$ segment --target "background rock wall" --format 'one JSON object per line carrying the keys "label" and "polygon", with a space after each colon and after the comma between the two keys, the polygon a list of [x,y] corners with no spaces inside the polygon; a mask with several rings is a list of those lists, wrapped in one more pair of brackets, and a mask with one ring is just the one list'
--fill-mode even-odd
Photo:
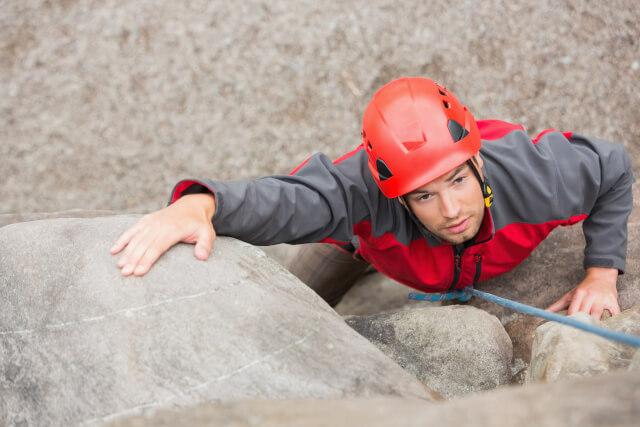
{"label": "background rock wall", "polygon": [[640,123],[637,119],[640,100],[640,10],[634,0],[590,1],[571,0],[513,1],[427,1],[355,0],[339,2],[249,0],[233,3],[220,1],[116,0],[3,0],[0,9],[0,159],[0,214],[66,210],[77,208],[142,212],[163,207],[173,184],[181,178],[205,176],[221,179],[253,177],[271,173],[287,173],[316,150],[335,158],[359,144],[360,117],[373,92],[389,80],[406,75],[430,76],[448,86],[480,118],[499,118],[523,123],[532,134],[550,126],[622,142],[631,152],[636,172],[640,164]]}

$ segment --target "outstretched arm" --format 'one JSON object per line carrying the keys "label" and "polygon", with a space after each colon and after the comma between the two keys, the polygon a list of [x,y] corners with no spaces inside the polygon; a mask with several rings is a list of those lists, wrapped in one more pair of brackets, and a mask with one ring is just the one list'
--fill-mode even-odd
{"label": "outstretched arm", "polygon": [[196,243],[195,256],[203,260],[207,258],[216,233],[236,238],[257,245],[316,242],[325,239],[341,242],[349,242],[353,236],[353,223],[368,217],[370,212],[389,208],[390,202],[382,197],[368,170],[366,152],[359,148],[335,164],[322,154],[314,155],[291,175],[276,175],[250,180],[224,182],[208,180],[184,180],[177,184],[172,193],[169,207],[146,216],[122,235],[111,250],[114,255],[125,249],[117,265],[124,275],[143,275],[165,251],[178,242]]}
{"label": "outstretched arm", "polygon": [[110,251],[113,255],[122,252],[117,264],[124,276],[134,275],[139,276],[146,274],[159,257],[171,247],[177,243],[182,242],[195,244],[194,252],[197,259],[204,260],[208,258],[216,234],[212,225],[211,219],[215,212],[215,197],[210,194],[192,194],[184,196],[171,205],[153,213],[146,215],[137,223],[124,232],[118,239]]}

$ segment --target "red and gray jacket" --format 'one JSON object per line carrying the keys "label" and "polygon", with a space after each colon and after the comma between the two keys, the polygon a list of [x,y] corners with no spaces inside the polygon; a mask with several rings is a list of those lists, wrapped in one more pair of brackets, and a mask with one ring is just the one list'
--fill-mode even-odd
{"label": "red and gray jacket", "polygon": [[617,268],[623,274],[625,266],[627,239],[627,220],[632,208],[632,176],[630,159],[621,145],[579,135],[548,130],[532,140],[520,126],[498,121],[478,121],[482,142],[483,175],[491,182],[495,202],[486,211],[479,233],[472,242],[454,246],[440,240],[414,219],[396,199],[386,198],[377,187],[367,165],[367,156],[362,146],[332,163],[324,154],[315,154],[289,175],[275,175],[252,180],[221,182],[204,179],[180,181],[174,189],[169,203],[188,193],[211,191],[216,197],[216,211],[212,221],[216,232],[258,245],[284,243],[325,242],[343,244],[354,242],[361,256],[389,277],[422,291],[435,292],[465,287],[497,276],[512,269],[525,259],[554,228],[583,221],[585,239],[584,266]]}

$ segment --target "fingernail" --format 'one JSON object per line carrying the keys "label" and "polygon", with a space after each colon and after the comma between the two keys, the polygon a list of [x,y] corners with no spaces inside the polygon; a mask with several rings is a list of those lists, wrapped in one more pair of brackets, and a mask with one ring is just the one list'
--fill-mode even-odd
{"label": "fingernail", "polygon": [[122,268],[122,274],[125,275],[130,275],[133,271],[133,266],[129,265],[127,265]]}
{"label": "fingernail", "polygon": [[135,270],[134,274],[137,275],[142,275],[145,270],[146,267],[142,265],[139,265]]}

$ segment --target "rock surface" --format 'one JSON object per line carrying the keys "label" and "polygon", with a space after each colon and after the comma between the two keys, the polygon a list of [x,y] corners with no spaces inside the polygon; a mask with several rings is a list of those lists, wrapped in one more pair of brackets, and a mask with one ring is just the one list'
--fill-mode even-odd
{"label": "rock surface", "polygon": [[0,227],[7,225],[16,223],[50,219],[65,218],[86,218],[103,217],[117,215],[118,213],[114,211],[102,210],[78,209],[71,209],[69,210],[54,212],[38,212],[10,214],[0,214]]}
{"label": "rock surface", "polygon": [[636,427],[640,414],[640,372],[618,372],[595,377],[578,379],[550,384],[537,384],[516,388],[509,388],[430,405],[415,400],[391,398],[328,400],[247,400],[218,404],[208,404],[172,411],[163,411],[116,422],[111,427],[172,427],[178,425],[188,425],[194,427],[215,426],[242,427],[251,426],[272,427],[285,425],[310,427],[339,426],[386,426],[493,427],[506,425],[524,427]]}
{"label": "rock surface", "polygon": [[377,346],[401,366],[413,374],[431,388],[447,398],[455,397],[478,391],[492,389],[509,382],[511,377],[512,344],[503,327],[495,317],[473,307],[452,306],[426,308],[369,316],[346,318],[347,323]]}
{"label": "rock surface", "polygon": [[484,1],[408,0],[399,8],[394,0],[353,0],[348,3],[280,0],[231,2],[152,0],[85,0],[81,1],[3,0],[0,10],[0,139],[1,213],[54,211],[80,207],[142,213],[162,207],[177,179],[204,176],[221,179],[246,178],[273,173],[287,173],[314,152],[323,151],[334,159],[359,145],[362,112],[373,93],[386,82],[405,75],[423,75],[443,82],[479,118],[501,119],[521,123],[533,134],[550,127],[618,141],[629,148],[636,173],[640,165],[640,122],[636,119],[640,103],[640,60],[636,43],[640,38],[640,11],[635,0],[592,2],[542,0]]}
{"label": "rock surface", "polygon": [[636,351],[636,352],[629,366],[629,371],[639,371],[640,373],[640,351]]}
{"label": "rock surface", "polygon": [[530,363],[532,347],[536,329],[542,324],[547,321],[538,317],[528,316],[527,317],[519,318],[504,325],[506,331],[512,341],[513,349],[513,360],[521,359],[523,363],[528,365]]}
{"label": "rock surface", "polygon": [[385,395],[411,396],[432,402],[437,396],[345,324],[340,317],[304,285],[254,247],[228,238],[218,238],[208,262],[198,262],[193,255],[193,245],[178,245],[165,254],[151,272],[142,278],[122,278],[108,250],[120,233],[139,218],[122,216],[91,219],[61,219],[15,224],[0,228],[0,381],[0,425],[74,425],[92,421],[103,422],[150,408],[166,408],[215,400],[252,397],[287,398],[333,398]]}
{"label": "rock surface", "polygon": [[[637,350],[636,348],[567,326],[554,322],[549,322],[538,327],[533,344],[531,363],[527,373],[526,382],[543,381],[549,382],[568,377],[590,376],[607,372],[611,370],[627,368]],[[584,322],[633,335],[640,336],[640,305],[623,312],[604,321],[599,321],[585,313],[574,313],[571,317]]]}

